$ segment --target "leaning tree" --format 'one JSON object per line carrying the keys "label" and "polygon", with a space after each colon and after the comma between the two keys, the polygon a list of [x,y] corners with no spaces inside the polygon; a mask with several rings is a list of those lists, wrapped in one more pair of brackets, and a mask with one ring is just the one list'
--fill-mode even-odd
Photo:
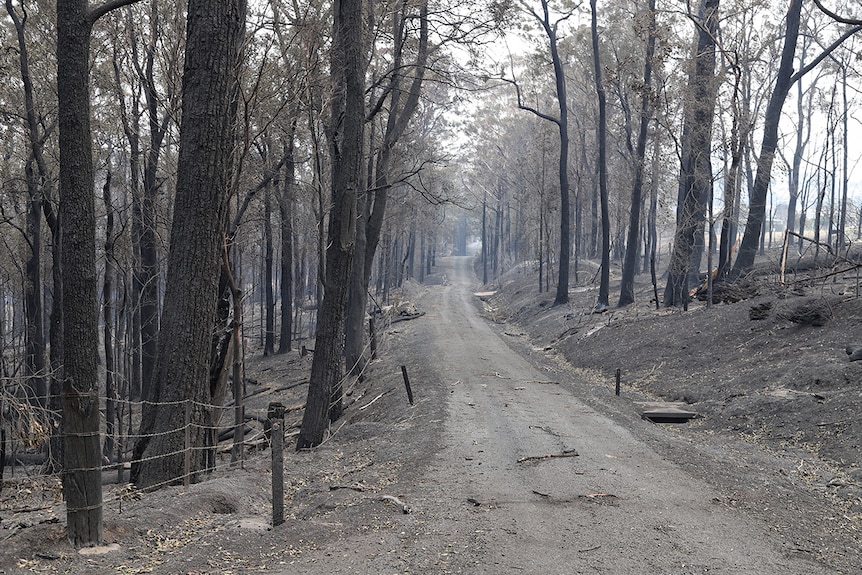
{"label": "leaning tree", "polygon": [[[233,149],[234,103],[246,8],[245,0],[189,0],[177,182],[166,285],[157,359],[151,387],[150,403],[144,409],[140,437],[136,445],[132,479],[140,486],[151,487],[179,480],[184,474],[183,431],[186,426],[184,404],[190,404],[191,441],[194,446],[204,446],[210,403],[209,369],[212,329],[215,324],[222,249],[231,176],[231,154]],[[205,450],[196,450],[189,471],[193,476],[203,467]]]}

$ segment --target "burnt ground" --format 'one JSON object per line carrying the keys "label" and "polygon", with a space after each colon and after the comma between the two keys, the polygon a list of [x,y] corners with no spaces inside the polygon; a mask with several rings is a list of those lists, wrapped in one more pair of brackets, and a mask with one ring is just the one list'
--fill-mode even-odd
{"label": "burnt ground", "polygon": [[[789,558],[801,557],[833,573],[855,573],[862,562],[862,463],[860,459],[862,362],[848,362],[846,345],[862,345],[862,298],[856,297],[856,275],[782,285],[770,277],[757,281],[753,296],[733,304],[693,304],[687,312],[654,309],[650,286],[639,286],[640,304],[598,315],[589,314],[598,293],[594,286],[575,288],[569,306],[551,306],[552,294],[538,294],[534,270],[522,265],[493,286],[475,287],[497,293],[484,298],[484,311],[506,343],[553,379],[584,403],[638,437],[667,460],[713,488],[712,506],[749,517],[784,541],[783,552]],[[474,499],[447,504],[450,485],[437,480],[452,415],[447,407],[460,383],[429,375],[448,359],[431,355],[429,336],[421,318],[389,325],[383,338],[381,359],[372,364],[364,382],[352,385],[345,418],[334,426],[330,440],[312,452],[285,451],[285,525],[270,528],[270,453],[252,432],[243,468],[230,468],[225,458],[209,479],[188,488],[170,487],[154,493],[139,493],[115,482],[116,471],[105,475],[105,548],[76,551],[64,541],[64,511],[57,479],[17,473],[4,481],[0,502],[0,573],[444,573],[506,573],[506,569],[480,568],[473,560],[503,545],[497,536],[479,534],[481,513],[494,510]],[[281,401],[292,408],[287,416],[289,442],[299,420],[310,359],[291,355],[250,360],[249,413],[263,417],[269,401]],[[640,420],[639,400],[681,401],[700,416],[684,425],[657,425]],[[811,301],[831,311],[831,319],[820,326],[796,324],[786,318]],[[410,284],[401,296],[420,312],[439,287]],[[601,544],[576,550],[585,559],[583,572],[638,573],[637,569],[614,570],[611,563],[585,561]],[[407,404],[399,366],[409,369],[418,398],[414,408]],[[679,566],[666,573],[748,572]],[[613,397],[615,370],[621,371],[622,398]],[[763,319],[750,320],[751,308],[765,310]],[[661,524],[655,532],[672,533],[674,526]],[[441,272],[427,283],[447,283]]]}
{"label": "burnt ground", "polygon": [[[818,457],[834,468],[834,476],[811,479],[814,486],[848,505],[853,515],[862,515],[862,420],[862,361],[849,361],[846,348],[862,348],[862,287],[855,272],[833,276],[825,281],[800,278],[783,287],[773,275],[749,282],[745,300],[708,306],[702,301],[693,301],[688,311],[656,309],[651,285],[639,285],[640,303],[598,315],[590,313],[598,295],[597,287],[576,289],[568,307],[552,307],[553,294],[536,297],[535,279],[525,278],[524,269],[503,280],[504,288],[486,302],[494,320],[516,324],[533,343],[547,348],[600,388],[614,386],[616,370],[620,370],[623,390],[642,399],[682,402],[699,414],[686,428],[710,434],[730,434],[773,451],[799,454],[801,463],[807,455]],[[612,290],[611,303],[619,295]]]}
{"label": "burnt ground", "polygon": [[[580,394],[585,403],[607,407],[620,370],[622,395],[636,401],[678,402],[699,416],[682,426],[662,426],[687,444],[698,445],[695,454],[668,453],[695,474],[725,488],[730,506],[778,516],[777,507],[790,514],[808,536],[800,548],[822,558],[820,550],[854,545],[841,542],[846,534],[854,542],[862,535],[862,361],[849,361],[847,348],[862,348],[862,285],[858,269],[836,274],[834,269],[813,269],[790,275],[782,285],[777,274],[762,273],[745,281],[741,301],[709,305],[695,299],[687,310],[656,309],[652,284],[637,285],[638,304],[593,315],[599,289],[595,284],[573,290],[569,306],[553,307],[553,292],[538,296],[536,273],[527,265],[504,276],[495,295],[484,298],[488,316],[507,325],[506,335],[526,342],[573,369],[576,377],[590,383]],[[698,458],[713,451],[723,453],[728,465],[710,465]],[[612,276],[610,303],[613,307],[620,290]],[[862,563],[856,557],[854,571]],[[762,265],[768,270],[775,262]]]}

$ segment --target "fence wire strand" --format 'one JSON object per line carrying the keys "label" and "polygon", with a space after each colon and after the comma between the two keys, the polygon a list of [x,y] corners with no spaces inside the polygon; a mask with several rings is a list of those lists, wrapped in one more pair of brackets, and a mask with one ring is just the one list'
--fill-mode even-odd
{"label": "fence wire strand", "polygon": [[[209,443],[214,437],[213,432],[223,432],[237,429],[238,424],[218,425],[187,418],[183,425],[165,431],[145,433],[122,432],[125,421],[114,421],[114,433],[109,435],[106,431],[92,432],[80,432],[62,431],[56,436],[81,438],[96,437],[114,440],[116,453],[128,454],[137,440],[183,434],[192,429],[204,432],[206,445],[185,445],[181,448],[166,453],[129,459],[121,456],[118,461],[109,461],[98,466],[65,468],[63,473],[88,473],[117,471],[118,466],[139,465],[162,459],[212,451],[214,458],[199,470],[196,465],[179,475],[149,486],[146,489],[153,489],[182,482],[191,475],[214,472],[236,466],[237,461],[218,462],[219,443],[216,435],[214,444]],[[210,411],[235,409],[235,405],[227,404],[219,405],[188,399],[169,401],[153,401],[96,395],[100,405],[112,402],[124,417],[134,412],[141,413],[145,407],[189,406],[191,411],[200,410]],[[351,396],[362,381],[373,360],[370,355],[372,343],[370,339],[363,347],[358,359],[341,377],[337,385],[342,388],[342,396]],[[377,327],[374,342],[378,351],[384,350],[389,342],[390,317],[384,316],[387,320]],[[18,377],[0,377],[0,390],[13,385],[22,388],[27,388]],[[246,440],[244,430],[241,445],[253,444],[265,437],[265,432],[257,431]],[[53,405],[55,401],[63,399],[64,394],[50,394],[39,398],[43,406]],[[46,417],[58,420],[61,414],[44,407],[43,411]],[[69,509],[70,512],[91,511],[104,505]],[[127,500],[129,495],[126,491],[119,491],[114,500]],[[324,444],[336,434],[346,422],[342,422],[335,430],[331,430]],[[105,410],[100,410],[102,424],[106,423]],[[27,397],[16,400],[28,402]],[[361,365],[358,374],[353,371]],[[244,421],[240,425],[246,427],[248,422]]]}

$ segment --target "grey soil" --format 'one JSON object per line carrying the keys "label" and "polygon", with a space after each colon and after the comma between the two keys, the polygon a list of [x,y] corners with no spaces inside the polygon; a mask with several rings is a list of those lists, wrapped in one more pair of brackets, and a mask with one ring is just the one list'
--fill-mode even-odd
{"label": "grey soil", "polygon": [[[732,357],[707,368],[697,336],[689,336],[691,352],[679,348],[690,317],[707,329],[706,310],[658,317],[645,306],[612,316],[584,316],[577,307],[549,309],[520,278],[482,304],[469,258],[444,258],[428,288],[415,287],[413,305],[426,315],[388,327],[381,359],[373,364],[366,380],[351,389],[350,406],[328,442],[311,452],[285,453],[286,524],[269,529],[269,451],[250,454],[243,469],[218,471],[211,479],[188,488],[171,487],[152,494],[131,494],[106,484],[106,542],[118,545],[104,554],[81,555],[63,542],[63,506],[52,502],[53,492],[27,493],[27,480],[16,478],[3,485],[0,573],[209,573],[444,573],[783,574],[860,573],[860,509],[853,474],[858,465],[858,443],[833,448],[855,460],[843,463],[801,441],[761,442],[745,409],[699,383],[715,370],[737,370]],[[254,365],[261,388],[257,409],[276,399],[289,405],[302,400],[305,386],[273,394],[308,370],[308,362],[291,356],[262,359]],[[683,426],[659,425],[640,419],[637,400],[688,399],[690,408],[706,416]],[[662,379],[662,363],[676,362],[685,374],[684,357],[691,357],[686,381],[674,372]],[[407,367],[417,402],[409,407],[401,378],[401,365]],[[620,367],[625,375],[622,397],[613,396],[613,370]],[[649,347],[670,330],[671,353]],[[22,512],[39,495],[43,510]],[[732,341],[714,353],[728,354],[742,342]],[[825,416],[848,417],[835,403]],[[729,405],[739,409],[736,420],[724,410]],[[658,379],[668,390],[650,387]]]}

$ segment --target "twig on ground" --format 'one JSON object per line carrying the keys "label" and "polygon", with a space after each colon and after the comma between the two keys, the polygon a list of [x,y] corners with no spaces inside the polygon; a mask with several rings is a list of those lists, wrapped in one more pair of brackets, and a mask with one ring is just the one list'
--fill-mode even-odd
{"label": "twig on ground", "polygon": [[537,461],[555,458],[575,457],[580,455],[575,449],[567,449],[559,453],[545,454],[546,455],[524,457],[517,460],[517,463],[523,463],[529,461]]}
{"label": "twig on ground", "polygon": [[343,490],[351,490],[359,492],[364,492],[366,489],[366,487],[360,483],[352,485],[330,485],[330,491]]}
{"label": "twig on ground", "polygon": [[411,510],[410,506],[405,503],[397,497],[389,495],[384,495],[380,496],[380,501],[389,501],[398,506],[399,506],[404,514],[410,514]]}
{"label": "twig on ground", "polygon": [[363,406],[359,407],[360,412],[361,411],[367,408],[382,397],[391,392],[396,388],[390,388],[390,389],[386,391],[379,394],[369,402]]}

